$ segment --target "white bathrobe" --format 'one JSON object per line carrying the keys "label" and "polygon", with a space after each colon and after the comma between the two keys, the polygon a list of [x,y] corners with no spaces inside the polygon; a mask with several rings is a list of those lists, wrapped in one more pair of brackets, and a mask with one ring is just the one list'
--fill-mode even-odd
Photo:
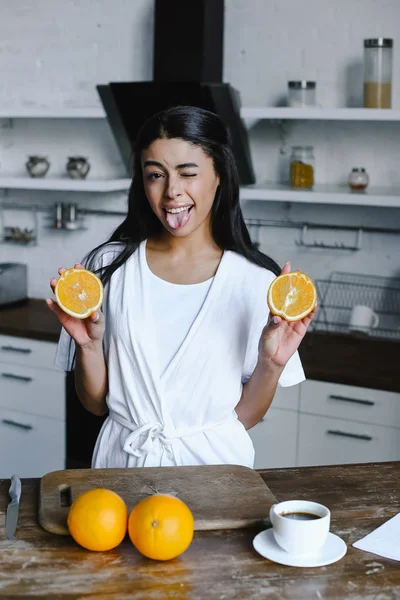
{"label": "white bathrobe", "polygon": [[[146,258],[146,242],[142,242],[137,251],[115,272],[106,288],[103,309],[106,321],[104,349],[108,370],[108,416],[97,439],[91,466],[98,468],[174,465],[235,464],[253,467],[254,449],[251,439],[234,411],[241,397],[243,383],[250,378],[257,361],[259,337],[268,317],[266,294],[274,274],[231,251],[225,251],[202,306],[186,336],[164,371],[159,369],[151,289]],[[305,379],[297,352],[286,365],[279,382],[283,386],[293,385]],[[63,329],[56,355],[56,365],[65,370],[73,369],[73,343],[71,354],[69,337]],[[114,243],[103,248],[98,258],[98,267],[108,264],[120,253],[121,245]]]}

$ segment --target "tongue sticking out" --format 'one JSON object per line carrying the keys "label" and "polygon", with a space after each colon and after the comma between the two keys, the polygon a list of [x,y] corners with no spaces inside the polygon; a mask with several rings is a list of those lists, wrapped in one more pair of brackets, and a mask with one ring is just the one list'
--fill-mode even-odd
{"label": "tongue sticking out", "polygon": [[166,212],[166,218],[169,226],[173,229],[177,229],[182,227],[188,222],[190,215],[189,207],[187,209],[178,213],[174,213]]}

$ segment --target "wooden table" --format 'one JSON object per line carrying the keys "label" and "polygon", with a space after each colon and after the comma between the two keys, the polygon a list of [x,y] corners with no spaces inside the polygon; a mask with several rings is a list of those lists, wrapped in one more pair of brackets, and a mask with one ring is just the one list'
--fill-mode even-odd
{"label": "wooden table", "polygon": [[260,472],[279,501],[286,499],[310,499],[326,504],[332,511],[331,531],[341,536],[348,545],[347,555],[337,563],[325,567],[306,569],[286,567],[264,559],[252,549],[252,540],[259,529],[198,533],[186,553],[177,559],[164,563],[153,562],[141,556],[127,540],[114,550],[104,553],[89,552],[76,545],[71,538],[52,535],[41,529],[37,522],[37,502],[39,479],[23,480],[19,526],[16,541],[7,541],[4,530],[5,514],[8,498],[9,480],[0,481],[0,598],[21,598],[34,597],[69,600],[74,598],[163,600],[171,598],[184,599],[233,599],[248,600],[261,598],[307,600],[315,599],[386,600],[400,598],[400,563],[355,549],[351,544],[373,530],[400,511],[400,463],[378,463],[374,464],[266,470]]}

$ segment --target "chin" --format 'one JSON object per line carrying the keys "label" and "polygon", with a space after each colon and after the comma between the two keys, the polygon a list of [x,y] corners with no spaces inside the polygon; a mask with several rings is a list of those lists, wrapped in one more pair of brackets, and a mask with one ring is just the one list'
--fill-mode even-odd
{"label": "chin", "polygon": [[165,230],[170,234],[177,238],[184,237],[185,237],[191,234],[195,229],[196,228],[190,227],[183,227],[179,229],[170,229],[166,227],[165,226]]}

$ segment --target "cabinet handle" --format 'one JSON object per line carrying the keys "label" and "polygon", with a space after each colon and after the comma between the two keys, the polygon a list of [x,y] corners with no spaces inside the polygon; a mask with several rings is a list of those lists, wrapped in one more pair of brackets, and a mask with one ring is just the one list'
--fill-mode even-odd
{"label": "cabinet handle", "polygon": [[4,378],[8,379],[12,379],[29,383],[33,381],[33,378],[25,376],[22,376],[11,373],[1,373],[1,377]]}
{"label": "cabinet handle", "polygon": [[337,436],[347,437],[361,440],[370,441],[373,439],[371,436],[367,435],[350,433],[337,430],[327,430],[327,434]]}
{"label": "cabinet handle", "polygon": [[336,395],[329,395],[329,399],[337,401],[341,401],[359,404],[367,406],[374,406],[375,402],[368,400],[358,399],[347,397]]}
{"label": "cabinet handle", "polygon": [[32,351],[32,349],[28,348],[22,348],[11,346],[1,346],[1,350],[4,351],[14,352],[26,354],[30,354]]}
{"label": "cabinet handle", "polygon": [[17,422],[12,420],[6,419],[2,419],[2,422],[3,424],[19,428],[28,431],[33,429],[33,426]]}

